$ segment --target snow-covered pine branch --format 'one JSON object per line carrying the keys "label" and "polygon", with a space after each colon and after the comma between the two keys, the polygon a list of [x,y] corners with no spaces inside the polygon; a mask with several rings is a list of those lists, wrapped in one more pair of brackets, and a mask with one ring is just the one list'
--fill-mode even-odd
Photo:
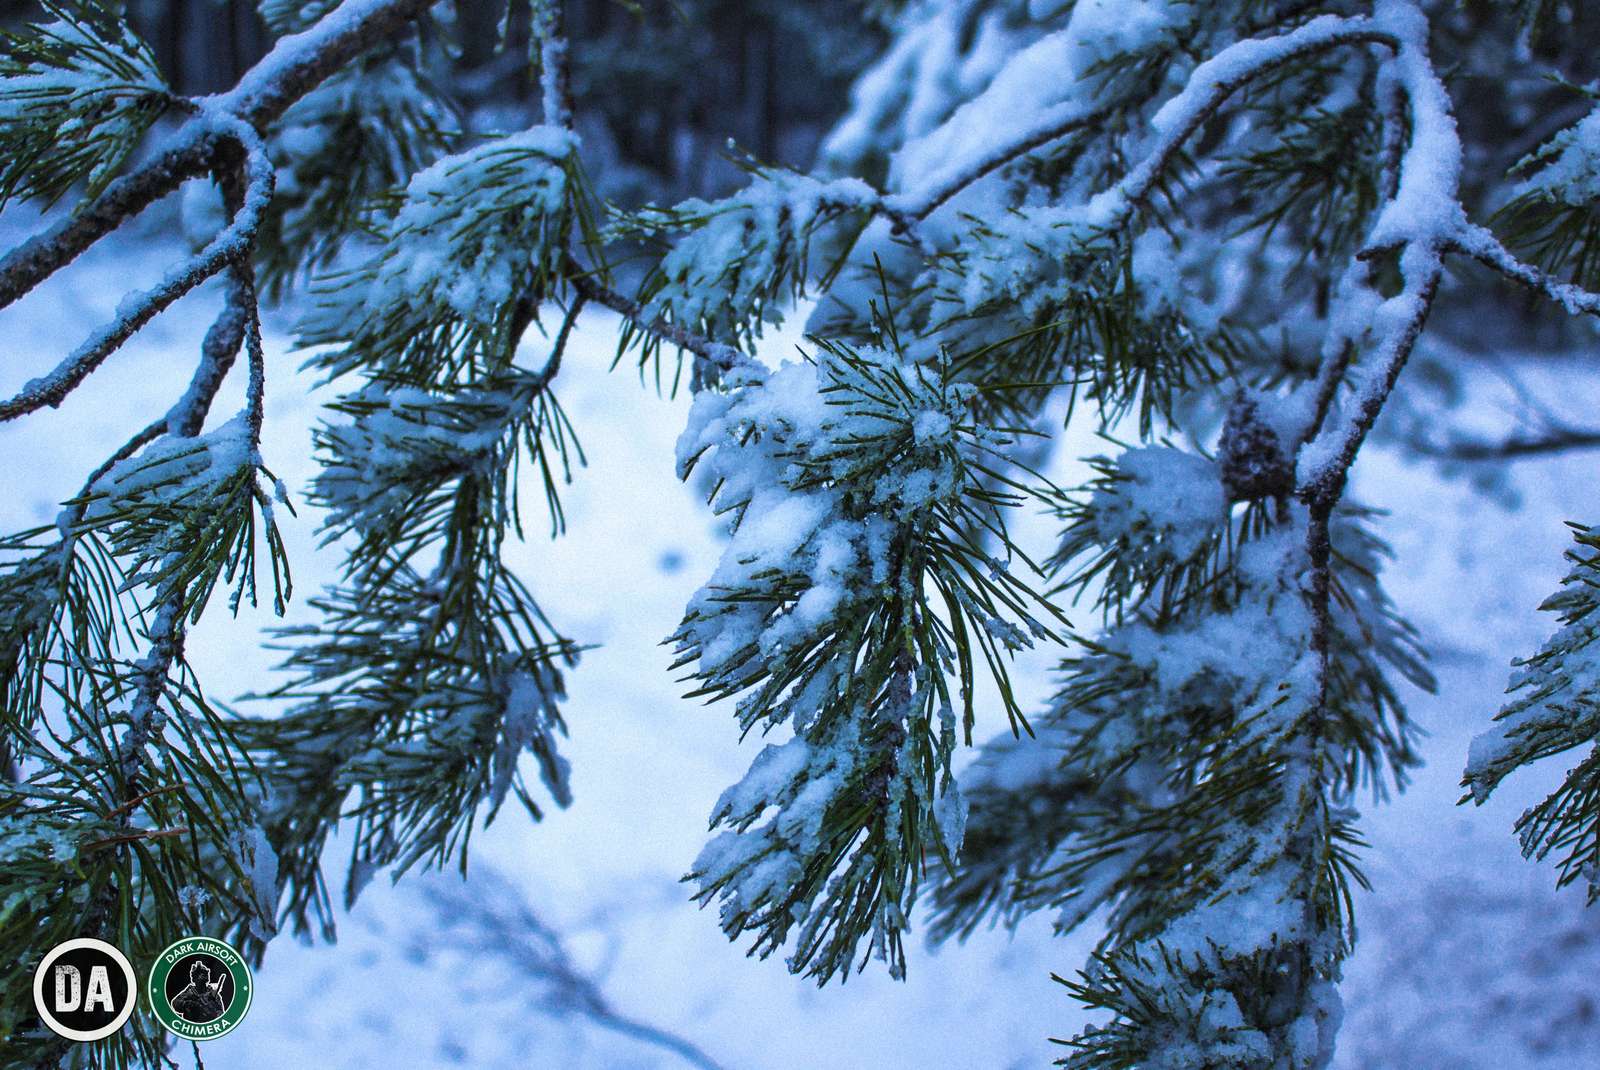
{"label": "snow-covered pine branch", "polygon": [[[733,192],[620,210],[595,192],[567,4],[538,0],[523,13],[540,91],[523,130],[488,134],[484,116],[459,114],[428,53],[455,15],[417,0],[264,1],[277,45],[227,93],[181,98],[125,23],[97,9],[51,5],[52,23],[9,35],[0,64],[0,201],[79,199],[0,261],[0,308],[12,304],[126,221],[195,178],[215,185],[224,209],[208,240],[0,408],[0,420],[47,416],[161,311],[214,278],[224,297],[187,388],[166,413],[142,414],[53,525],[0,540],[0,817],[4,927],[0,961],[24,965],[63,933],[128,932],[146,952],[180,929],[232,934],[258,955],[278,926],[332,931],[323,851],[342,824],[350,834],[347,901],[380,869],[465,862],[469,832],[515,796],[532,816],[569,803],[566,679],[582,646],[549,622],[503,550],[523,529],[518,472],[537,470],[553,535],[565,532],[560,493],[584,458],[556,391],[578,319],[599,306],[619,318],[618,357],[692,360],[693,404],[676,460],[728,522],[726,550],[669,639],[697,697],[731,701],[740,733],[774,734],[710,814],[715,837],[686,868],[728,933],[824,982],[881,958],[900,976],[919,894],[931,884],[935,936],[1049,909],[1063,930],[1103,916],[1108,935],[1068,988],[1096,1015],[1062,1060],[1076,1069],[1329,1066],[1360,842],[1354,796],[1400,786],[1415,758],[1401,683],[1430,687],[1419,641],[1383,593],[1378,515],[1345,499],[1352,472],[1440,303],[1508,280],[1552,299],[1558,312],[1597,314],[1597,125],[1591,104],[1523,162],[1511,186],[1467,173],[1488,155],[1434,57],[1478,32],[1520,49],[1552,21],[1543,1],[1488,15],[1414,0],[1264,4],[1250,0],[913,0],[886,17],[892,39],[809,171],[749,159]],[[277,487],[260,450],[268,384],[256,280],[267,294],[306,301],[298,337],[341,392],[313,437],[321,467],[308,501],[345,557],[312,625],[280,633],[291,678],[246,717],[211,706],[183,649],[218,585],[254,602],[256,552],[268,549],[277,609],[289,592]],[[1498,730],[1475,748],[1467,779],[1480,799],[1513,770],[1592,740],[1586,549],[1560,596],[1563,630],[1524,667]],[[1559,855],[1562,881],[1596,879],[1593,757],[1518,827],[1530,853]],[[1126,441],[1069,494],[1029,468],[1054,400]],[[1032,717],[1010,685],[1010,656],[1036,644],[1068,644],[1059,693]],[[1036,570],[1006,517],[1036,501],[1063,527],[1057,551]],[[773,363],[762,333],[814,297],[802,360]],[[155,1065],[165,1042],[142,1016],[113,1054]],[[213,400],[244,352],[245,409],[207,426]],[[62,1055],[5,1007],[0,1034],[46,1063]],[[980,724],[1011,727],[962,774],[957,752]],[[1070,633],[1061,603],[1072,597],[1098,613],[1098,627]],[[1458,279],[1451,258],[1492,270]],[[1486,50],[1453,48],[1473,71]]]}
{"label": "snow-covered pine branch", "polygon": [[823,346],[809,362],[731,375],[724,392],[700,394],[678,448],[680,473],[702,472],[714,488],[713,506],[732,518],[732,536],[717,570],[692,600],[673,642],[699,683],[693,694],[737,698],[740,728],[792,732],[788,742],[766,745],[743,780],[723,794],[710,819],[725,828],[696,859],[692,874],[703,900],[720,900],[723,928],[732,936],[755,932],[754,952],[769,955],[800,929],[790,966],[825,981],[876,955],[897,975],[905,969],[902,940],[928,857],[952,867],[959,854],[966,811],[950,765],[954,750],[973,725],[978,674],[992,675],[1009,716],[1021,718],[1006,677],[1011,653],[1053,636],[1064,620],[1015,573],[1026,561],[1008,565],[985,550],[985,533],[1004,541],[1002,512],[1023,499],[986,488],[981,477],[1003,464],[1008,435],[972,423],[973,387],[948,382],[937,367],[909,364],[894,350]]}
{"label": "snow-covered pine branch", "polygon": [[1556,855],[1560,885],[1583,882],[1590,904],[1600,899],[1600,707],[1595,703],[1600,686],[1595,660],[1596,638],[1595,535],[1587,526],[1573,524],[1576,546],[1566,553],[1572,567],[1561,588],[1538,608],[1559,615],[1560,627],[1534,656],[1517,660],[1508,688],[1510,699],[1497,715],[1493,727],[1473,740],[1463,781],[1475,803],[1484,803],[1507,776],[1523,768],[1570,751],[1587,748],[1556,791],[1520,816],[1516,826],[1525,856],[1540,858]]}

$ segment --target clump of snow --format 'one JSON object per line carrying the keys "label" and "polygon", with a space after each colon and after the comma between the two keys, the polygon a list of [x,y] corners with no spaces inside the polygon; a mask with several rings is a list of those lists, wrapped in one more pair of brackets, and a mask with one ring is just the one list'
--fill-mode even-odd
{"label": "clump of snow", "polygon": [[[350,273],[331,276],[316,289],[320,301],[300,325],[308,345],[341,344],[368,353],[367,359],[402,353],[446,329],[494,338],[505,319],[506,310],[563,254],[570,192],[568,168],[578,142],[575,134],[561,128],[535,127],[442,159],[411,177],[400,205],[382,229],[377,246],[362,265]],[[407,378],[414,380],[428,369],[406,367]],[[358,360],[352,357],[332,362],[338,371]]]}
{"label": "clump of snow", "polygon": [[1094,490],[1087,512],[1095,541],[1104,546],[1115,546],[1134,556],[1142,566],[1153,568],[1190,559],[1207,547],[1226,524],[1228,507],[1217,463],[1196,454],[1164,445],[1130,449],[1117,456],[1113,475]]}
{"label": "clump of snow", "polygon": [[240,414],[210,433],[192,437],[164,435],[133,456],[116,463],[88,487],[83,519],[92,522],[155,506],[177,509],[195,508],[214,499],[223,485],[255,465],[256,457],[247,415]]}
{"label": "clump of snow", "polygon": [[[738,715],[743,727],[790,725],[793,738],[762,750],[745,776],[718,799],[711,824],[728,826],[702,852],[692,871],[703,900],[721,899],[723,926],[731,934],[761,928],[758,950],[780,945],[792,924],[801,923],[799,962],[828,934],[833,910],[811,912],[817,897],[876,868],[882,889],[871,894],[871,949],[900,970],[909,860],[928,847],[956,855],[964,838],[966,804],[949,771],[956,740],[955,714],[937,698],[935,676],[954,667],[907,655],[886,683],[863,684],[861,659],[881,657],[881,649],[857,630],[890,604],[910,605],[928,579],[909,561],[918,543],[943,531],[954,503],[972,488],[969,389],[946,383],[931,367],[906,364],[892,351],[824,349],[813,362],[787,363],[770,372],[743,365],[723,385],[727,392],[704,391],[696,397],[677,451],[680,473],[703,472],[715,488],[715,506],[734,517],[729,542],[711,578],[692,598],[674,642],[682,664],[692,665],[706,693],[741,694]],[[1000,647],[1031,647],[1035,633],[994,617],[957,592],[959,608]],[[817,869],[844,866],[829,854],[829,842],[853,821],[873,829],[847,869],[823,882]]]}

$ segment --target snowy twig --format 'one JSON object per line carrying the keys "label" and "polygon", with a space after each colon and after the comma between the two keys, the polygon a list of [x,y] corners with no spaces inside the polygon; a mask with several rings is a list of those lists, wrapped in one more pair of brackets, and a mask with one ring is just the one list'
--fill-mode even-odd
{"label": "snowy twig", "polygon": [[588,300],[617,312],[637,327],[725,371],[731,370],[746,359],[743,353],[733,346],[713,341],[664,316],[649,316],[639,302],[607,286],[577,264],[571,263],[568,270],[568,279],[579,294]]}
{"label": "snowy twig", "polygon": [[533,31],[539,41],[539,52],[542,113],[545,124],[571,129],[574,118],[574,105],[572,97],[568,41],[565,32],[565,0],[535,0]]}
{"label": "snowy twig", "polygon": [[[1316,437],[1306,444],[1299,461],[1299,496],[1318,514],[1328,515],[1343,495],[1350,468],[1420,336],[1442,276],[1442,255],[1465,229],[1458,191],[1462,151],[1448,95],[1427,54],[1427,21],[1412,3],[1396,1],[1382,5],[1386,26],[1393,26],[1397,52],[1389,64],[1408,102],[1412,134],[1401,160],[1395,195],[1386,202],[1358,259],[1370,264],[1381,255],[1394,254],[1404,282],[1400,293],[1381,302],[1366,284],[1352,285],[1344,317],[1335,317],[1333,330],[1341,348],[1323,359],[1340,361],[1345,344],[1354,340],[1356,327],[1374,329],[1378,339],[1356,391],[1354,408],[1342,427],[1312,428]],[[1360,269],[1353,267],[1348,283]]]}
{"label": "snowy twig", "polygon": [[1236,91],[1263,75],[1311,55],[1349,45],[1378,44],[1394,50],[1401,46],[1394,34],[1367,18],[1346,18],[1323,16],[1280,36],[1239,41],[1197,66],[1182,91],[1163,105],[1152,120],[1157,139],[1142,161],[1111,189],[1096,197],[1114,214],[1124,219],[1149,198],[1159,180],[1181,149]]}
{"label": "snowy twig", "polygon": [[1451,251],[1467,255],[1511,280],[1560,304],[1570,314],[1600,315],[1600,295],[1577,285],[1561,281],[1539,268],[1521,261],[1504,246],[1494,234],[1482,226],[1469,224],[1458,229],[1447,247]]}
{"label": "snowy twig", "polygon": [[29,381],[17,395],[0,403],[0,421],[9,420],[47,406],[55,406],[148,321],[192,289],[248,254],[272,193],[273,172],[263,144],[252,128],[230,115],[214,117],[219,133],[235,138],[245,155],[247,179],[243,205],[229,224],[200,251],[169,272],[155,288],[123,298],[115,319],[88,339],[47,375]]}
{"label": "snowy twig", "polygon": [[185,126],[174,138],[174,144],[132,173],[117,178],[89,204],[25,242],[0,259],[0,309],[9,306],[127,220],[179,187],[184,180],[206,172],[217,150],[217,139],[196,126]]}
{"label": "snowy twig", "polygon": [[223,308],[202,341],[201,358],[184,396],[173,406],[162,425],[175,435],[192,436],[199,433],[203,420],[203,408],[194,402],[214,393],[231,368],[244,341],[245,324],[250,313],[248,305],[247,280],[243,266],[235,262],[224,275]]}

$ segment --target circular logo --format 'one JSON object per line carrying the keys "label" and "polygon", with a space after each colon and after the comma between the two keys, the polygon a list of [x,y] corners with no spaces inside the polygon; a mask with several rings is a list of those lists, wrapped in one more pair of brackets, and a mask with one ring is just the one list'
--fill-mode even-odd
{"label": "circular logo", "polygon": [[213,937],[193,936],[171,943],[157,958],[147,980],[147,994],[152,1011],[167,1030],[187,1040],[202,1041],[217,1038],[232,1030],[246,1014],[254,991],[250,972],[241,955],[230,945]]}
{"label": "circular logo", "polygon": [[137,996],[137,982],[130,961],[113,945],[94,938],[76,938],[58,945],[48,952],[34,973],[33,990],[35,1006],[44,1025],[58,1035],[76,1041],[95,1041],[111,1035],[124,1025],[132,1013]]}

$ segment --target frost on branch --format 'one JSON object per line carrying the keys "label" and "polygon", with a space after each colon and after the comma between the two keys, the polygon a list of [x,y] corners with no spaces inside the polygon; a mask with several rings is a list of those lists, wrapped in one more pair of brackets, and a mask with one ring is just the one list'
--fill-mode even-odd
{"label": "frost on branch", "polygon": [[86,197],[92,197],[114,178],[119,167],[172,100],[149,47],[116,18],[91,5],[46,3],[42,6],[58,21],[31,27],[26,34],[5,33],[0,41],[0,143],[6,146],[0,162],[0,207],[16,197],[36,197],[52,203],[82,180]]}
{"label": "frost on branch", "polygon": [[711,820],[725,829],[703,851],[692,872],[702,900],[720,899],[725,932],[757,934],[752,951],[770,954],[800,925],[790,967],[825,980],[850,969],[862,939],[899,974],[905,966],[901,943],[925,863],[953,864],[961,842],[965,808],[949,767],[959,730],[970,734],[979,657],[994,676],[1009,715],[1019,717],[1005,674],[1010,652],[1053,637],[1059,617],[984,548],[985,530],[1005,543],[999,512],[1019,499],[982,485],[1009,437],[972,425],[973,387],[950,383],[933,367],[905,364],[895,352],[823,345],[813,360],[766,371],[742,369],[726,383],[728,392],[699,395],[679,445],[680,473],[702,469],[713,483],[715,509],[732,517],[732,537],[717,570],[691,601],[673,643],[700,686],[693,694],[737,698],[740,727],[766,732],[787,724],[793,738],[762,750],[745,779],[722,795]]}
{"label": "frost on branch", "polygon": [[1506,776],[1518,769],[1577,748],[1588,748],[1555,792],[1520,817],[1516,826],[1525,856],[1541,858],[1557,856],[1559,885],[1584,881],[1590,903],[1600,900],[1600,642],[1600,619],[1594,611],[1600,606],[1600,536],[1588,527],[1573,525],[1577,544],[1566,555],[1573,566],[1560,589],[1538,608],[1558,614],[1561,626],[1534,656],[1517,660],[1507,691],[1511,698],[1497,716],[1495,727],[1473,740],[1464,781],[1476,802],[1483,803]]}

